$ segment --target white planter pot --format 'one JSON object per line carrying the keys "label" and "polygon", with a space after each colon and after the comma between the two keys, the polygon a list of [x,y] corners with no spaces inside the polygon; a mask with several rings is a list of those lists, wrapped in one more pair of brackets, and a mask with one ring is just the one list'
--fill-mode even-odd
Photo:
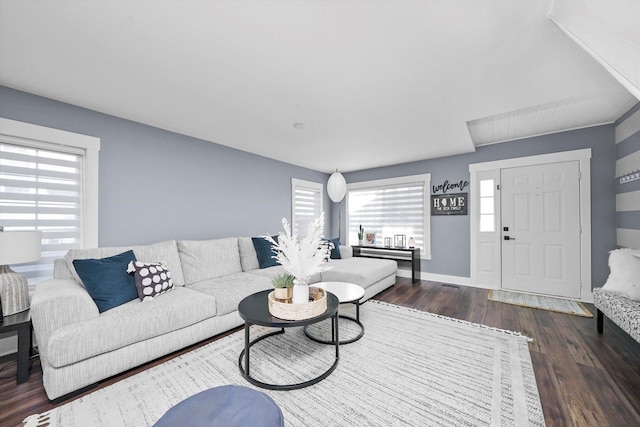
{"label": "white planter pot", "polygon": [[306,283],[301,283],[296,280],[296,283],[293,288],[293,293],[292,304],[301,304],[309,302],[309,285]]}

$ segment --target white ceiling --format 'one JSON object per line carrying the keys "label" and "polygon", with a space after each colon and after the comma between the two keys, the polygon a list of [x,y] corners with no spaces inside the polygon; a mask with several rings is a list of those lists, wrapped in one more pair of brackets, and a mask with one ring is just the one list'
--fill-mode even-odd
{"label": "white ceiling", "polygon": [[[320,1],[86,1],[72,0],[50,1],[0,0],[0,84],[43,96],[320,171],[350,171],[469,152],[482,144],[615,121],[638,101],[547,17],[553,2],[544,0]],[[303,123],[303,129],[294,129],[294,123]]]}

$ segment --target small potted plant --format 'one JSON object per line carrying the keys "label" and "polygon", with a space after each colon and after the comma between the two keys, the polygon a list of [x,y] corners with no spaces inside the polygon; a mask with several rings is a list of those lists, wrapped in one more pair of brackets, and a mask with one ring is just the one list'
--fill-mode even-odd
{"label": "small potted plant", "polygon": [[290,274],[286,273],[280,273],[272,279],[272,283],[275,289],[274,294],[275,299],[282,302],[290,302],[293,296],[294,276]]}
{"label": "small potted plant", "polygon": [[358,236],[358,245],[363,245],[364,231],[364,227],[363,229],[362,225],[359,225],[359,230],[357,234]]}

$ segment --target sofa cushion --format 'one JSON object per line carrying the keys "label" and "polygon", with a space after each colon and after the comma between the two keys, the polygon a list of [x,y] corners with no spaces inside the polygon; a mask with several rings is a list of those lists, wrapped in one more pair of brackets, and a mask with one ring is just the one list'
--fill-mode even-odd
{"label": "sofa cushion", "polygon": [[254,245],[251,237],[238,237],[238,243],[242,269],[244,272],[260,268],[259,267],[258,260]]}
{"label": "sofa cushion", "polygon": [[148,301],[161,294],[171,291],[174,287],[171,277],[171,272],[167,268],[165,262],[153,263],[148,263],[137,261],[131,261],[128,266],[127,272],[133,276],[138,297],[142,301]]}
{"label": "sofa cushion", "polygon": [[238,240],[236,237],[210,240],[184,240],[178,241],[178,249],[183,269],[185,280],[187,284],[191,284],[205,280],[224,276],[242,271],[238,246]]}
{"label": "sofa cushion", "polygon": [[339,259],[344,259],[353,257],[353,248],[350,246],[346,246],[342,245],[340,246],[339,246],[341,258]]}
{"label": "sofa cushion", "polygon": [[[54,279],[67,279],[76,280],[71,270],[68,265],[66,260],[63,258],[58,259],[54,259],[54,263],[53,276]],[[73,268],[73,269],[75,273],[75,268]]]}
{"label": "sofa cushion", "polygon": [[52,366],[61,367],[138,342],[187,327],[216,315],[216,302],[214,297],[182,287],[171,292],[161,295],[153,300],[143,303],[137,299],[103,313],[97,318],[65,326],[53,332],[47,344],[47,355]]}
{"label": "sofa cushion", "polygon": [[247,273],[260,276],[265,277],[272,279],[273,278],[279,274],[283,274],[286,273],[283,266],[279,265],[277,266],[261,269],[257,269],[249,271]]}
{"label": "sofa cushion", "polygon": [[136,287],[132,276],[127,273],[127,267],[129,263],[136,260],[136,258],[133,251],[130,250],[110,257],[98,259],[77,259],[73,261],[74,268],[81,280],[87,291],[96,304],[100,313],[104,312],[134,299],[137,297]]}
{"label": "sofa cushion", "polygon": [[360,257],[346,258],[348,259],[332,260],[328,264],[332,268],[321,273],[322,281],[340,281],[352,283],[359,285],[365,288],[387,277],[395,274],[397,270],[397,262],[392,260],[380,259],[375,259]]}
{"label": "sofa cushion", "polygon": [[133,250],[137,260],[145,262],[149,262],[164,261],[172,273],[173,282],[175,286],[184,286],[185,282],[183,274],[181,262],[178,252],[177,245],[175,240],[169,240],[148,245],[144,245],[123,247],[111,247],[80,249],[70,249],[64,257],[69,269],[75,280],[82,282],[73,266],[73,259],[104,258],[118,254],[128,250]]}
{"label": "sofa cushion", "polygon": [[254,293],[269,289],[273,289],[271,278],[247,273],[238,273],[219,278],[206,280],[189,285],[188,288],[215,297],[217,314],[219,317],[237,310],[239,302],[244,298]]}
{"label": "sofa cushion", "polygon": [[[249,271],[247,273],[272,279],[279,274],[287,273],[282,266],[274,266],[276,267],[271,267],[263,269],[257,269]],[[309,280],[309,284],[312,284],[321,281],[321,273],[314,273]]]}
{"label": "sofa cushion", "polygon": [[[276,253],[273,249],[273,245],[268,241],[262,237],[252,237],[252,241],[255,249],[259,265],[259,268],[267,268],[279,265],[281,264],[275,259]],[[278,241],[277,240],[278,236],[272,236],[274,240]]]}

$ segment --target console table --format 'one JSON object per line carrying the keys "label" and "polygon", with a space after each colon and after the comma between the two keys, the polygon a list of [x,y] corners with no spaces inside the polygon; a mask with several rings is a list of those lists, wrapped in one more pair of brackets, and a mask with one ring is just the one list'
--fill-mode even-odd
{"label": "console table", "polygon": [[376,246],[356,245],[352,245],[353,252],[353,256],[359,257],[380,258],[384,258],[399,261],[410,261],[412,266],[412,282],[416,283],[419,279],[420,265],[420,248],[400,248]]}

